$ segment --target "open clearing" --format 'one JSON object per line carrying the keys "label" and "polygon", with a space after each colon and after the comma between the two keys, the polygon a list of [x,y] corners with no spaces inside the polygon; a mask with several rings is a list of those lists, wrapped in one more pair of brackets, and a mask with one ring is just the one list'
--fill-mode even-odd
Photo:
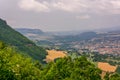
{"label": "open clearing", "polygon": [[108,63],[100,62],[98,62],[98,68],[102,70],[102,71],[109,72],[115,72],[117,68],[117,66],[113,66]]}
{"label": "open clearing", "polygon": [[46,62],[50,62],[53,61],[58,58],[62,58],[68,55],[66,53],[68,52],[63,51],[51,50],[47,50],[48,55],[46,57]]}

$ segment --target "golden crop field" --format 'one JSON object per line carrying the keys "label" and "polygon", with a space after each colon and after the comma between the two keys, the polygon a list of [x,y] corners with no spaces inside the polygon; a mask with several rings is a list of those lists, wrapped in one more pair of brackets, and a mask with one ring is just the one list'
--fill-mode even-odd
{"label": "golden crop field", "polygon": [[61,51],[51,50],[47,50],[48,55],[46,57],[46,62],[54,61],[56,58],[62,58],[68,55],[66,53],[65,51]]}
{"label": "golden crop field", "polygon": [[108,63],[100,62],[98,62],[98,68],[102,70],[102,71],[109,72],[115,72],[117,68],[117,66],[113,66]]}

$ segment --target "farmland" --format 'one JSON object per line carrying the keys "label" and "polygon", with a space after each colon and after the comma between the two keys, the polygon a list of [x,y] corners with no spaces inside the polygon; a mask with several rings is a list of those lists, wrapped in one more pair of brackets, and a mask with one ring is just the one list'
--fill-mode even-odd
{"label": "farmland", "polygon": [[63,51],[51,50],[47,50],[48,55],[46,57],[46,62],[50,62],[53,61],[58,58],[62,58],[67,56],[67,52]]}

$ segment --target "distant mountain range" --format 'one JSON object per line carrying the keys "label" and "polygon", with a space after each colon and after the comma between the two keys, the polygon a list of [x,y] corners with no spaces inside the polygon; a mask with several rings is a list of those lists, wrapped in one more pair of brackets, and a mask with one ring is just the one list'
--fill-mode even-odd
{"label": "distant mountain range", "polygon": [[113,26],[115,27],[111,27],[98,30],[96,31],[101,31],[102,33],[102,31],[106,32],[119,31],[120,31],[120,26]]}
{"label": "distant mountain range", "polygon": [[[34,59],[38,60],[42,62],[43,59],[45,59],[46,53],[46,51],[42,48],[35,45],[37,44],[35,44],[27,38],[20,33],[11,28],[7,23],[7,22],[1,19],[0,20],[0,41],[2,41],[9,45],[14,46],[21,52],[25,54],[26,55],[28,55]],[[24,29],[23,31],[25,34],[25,31],[28,31],[29,33],[30,29],[29,30],[25,29]],[[43,32],[36,30],[36,33],[43,33]]]}
{"label": "distant mountain range", "polygon": [[96,32],[84,32],[76,35],[72,35],[62,36],[55,36],[55,40],[60,40],[58,41],[67,42],[65,43],[69,42],[78,41],[85,40],[89,40],[93,38],[98,36]]}
{"label": "distant mountain range", "polygon": [[24,35],[30,39],[34,41],[39,40],[37,41],[42,40],[52,40],[50,39],[55,40],[61,40],[61,41],[65,40],[65,42],[75,41],[84,40],[88,40],[94,37],[100,36],[98,34],[98,33],[115,32],[115,33],[120,31],[120,27],[114,27],[116,28],[111,27],[113,28],[108,28],[99,30],[97,31],[98,30],[94,31],[88,31],[84,32],[78,31],[71,31],[57,32],[43,32],[42,30],[38,29],[34,29],[20,28],[16,29],[16,30]]}
{"label": "distant mountain range", "polygon": [[44,32],[43,31],[39,29],[35,29],[23,28],[18,28],[14,29],[21,33],[24,34],[32,33],[33,34],[44,34]]}
{"label": "distant mountain range", "polygon": [[120,26],[114,26],[116,27],[111,27],[102,29],[98,29],[93,31],[63,31],[49,32],[43,32],[42,30],[38,29],[22,28],[16,28],[14,29],[24,35],[29,34],[42,35],[48,35],[61,36],[73,35],[77,35],[85,32],[111,32],[116,31],[114,32],[119,31],[120,31]]}

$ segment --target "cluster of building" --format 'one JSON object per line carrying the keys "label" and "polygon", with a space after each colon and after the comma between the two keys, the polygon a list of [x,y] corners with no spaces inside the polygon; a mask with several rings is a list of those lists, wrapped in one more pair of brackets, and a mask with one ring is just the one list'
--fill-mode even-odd
{"label": "cluster of building", "polygon": [[109,34],[105,35],[104,33],[104,35],[94,38],[88,41],[84,41],[74,42],[74,48],[80,49],[78,50],[81,52],[99,52],[101,54],[116,54],[114,55],[119,54],[120,54],[120,35],[118,34]]}

